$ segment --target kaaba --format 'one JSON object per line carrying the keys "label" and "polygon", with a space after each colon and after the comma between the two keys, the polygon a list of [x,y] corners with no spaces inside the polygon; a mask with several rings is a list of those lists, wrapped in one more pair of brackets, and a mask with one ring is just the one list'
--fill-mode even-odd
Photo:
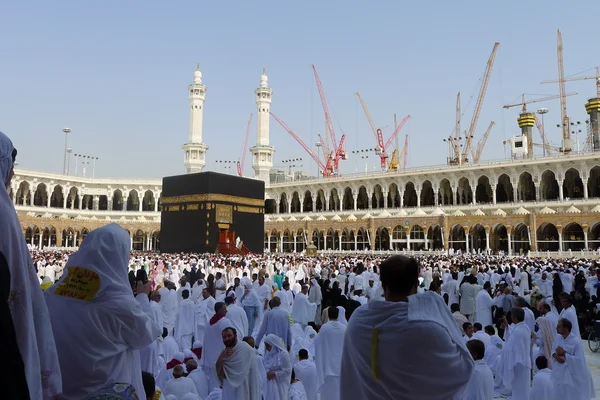
{"label": "kaaba", "polygon": [[239,238],[244,247],[253,253],[263,253],[265,190],[265,185],[263,181],[212,172],[204,172],[162,178],[160,248],[162,253],[215,253],[225,241],[232,244]]}

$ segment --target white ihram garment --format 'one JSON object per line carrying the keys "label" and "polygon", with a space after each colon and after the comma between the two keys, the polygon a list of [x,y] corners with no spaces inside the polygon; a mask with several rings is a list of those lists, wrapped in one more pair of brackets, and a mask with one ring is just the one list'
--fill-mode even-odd
{"label": "white ihram garment", "polygon": [[317,369],[317,386],[321,393],[321,397],[328,400],[336,400],[340,399],[340,376],[344,339],[346,331],[346,325],[334,320],[326,323],[322,326],[314,341],[315,357],[315,361]]}

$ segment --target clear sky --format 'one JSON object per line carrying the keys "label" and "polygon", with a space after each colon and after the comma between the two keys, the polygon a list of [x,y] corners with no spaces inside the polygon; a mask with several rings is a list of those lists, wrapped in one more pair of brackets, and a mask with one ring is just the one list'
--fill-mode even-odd
{"label": "clear sky", "polygon": [[[204,117],[204,142],[209,145],[207,169],[216,169],[215,160],[237,160],[241,154],[248,115],[256,111],[253,90],[258,86],[262,65],[266,65],[273,96],[272,111],[287,122],[310,145],[324,129],[324,119],[310,64],[316,64],[336,120],[336,129],[348,134],[346,151],[375,147],[375,141],[354,92],[360,91],[378,125],[383,127],[386,138],[392,131],[394,113],[413,116],[401,134],[409,133],[409,166],[444,164],[448,149],[443,141],[454,129],[456,93],[461,90],[464,110],[463,129],[469,125],[479,82],[495,41],[501,42],[476,133],[478,141],[492,119],[496,122],[484,151],[483,159],[498,159],[504,156],[502,141],[519,132],[516,122],[520,107],[503,110],[502,105],[517,101],[521,93],[547,95],[558,94],[558,85],[540,85],[540,80],[557,78],[556,29],[562,29],[566,76],[576,74],[599,65],[597,33],[598,1],[579,1],[568,7],[565,2],[479,1],[284,1],[85,1],[67,0],[55,1],[6,1],[0,8],[0,55],[0,129],[11,137],[19,151],[19,167],[60,173],[63,164],[64,126],[73,129],[68,143],[74,152],[97,156],[96,177],[156,178],[184,172],[181,146],[187,141],[189,122],[187,87],[192,81],[196,62],[200,62],[207,93]],[[272,119],[271,142],[276,148],[275,165],[286,159],[301,157],[306,171],[315,174],[315,164],[298,144]],[[584,102],[596,93],[593,80],[569,83],[566,90],[580,93],[567,99],[572,120],[586,120]],[[558,100],[532,104],[530,110],[547,106],[546,129],[551,142],[560,144]],[[364,171],[364,163],[352,157],[342,163],[342,172]],[[247,156],[245,174],[251,174],[251,156]],[[256,124],[252,126],[250,145],[255,141]],[[369,169],[379,160],[371,154]]]}

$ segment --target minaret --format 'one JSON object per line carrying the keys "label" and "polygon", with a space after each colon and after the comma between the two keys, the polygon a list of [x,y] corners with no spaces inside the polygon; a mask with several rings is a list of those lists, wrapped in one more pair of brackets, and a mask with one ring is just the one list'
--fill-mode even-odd
{"label": "minaret", "polygon": [[270,172],[273,166],[273,154],[276,150],[270,144],[269,133],[270,111],[270,107],[272,99],[272,89],[268,87],[268,79],[264,65],[263,70],[260,80],[260,86],[255,90],[257,109],[257,138],[256,145],[250,149],[253,156],[253,168],[255,172],[255,178],[264,181],[268,186]]}
{"label": "minaret", "polygon": [[206,163],[205,156],[208,146],[202,142],[203,138],[203,109],[206,91],[206,86],[202,84],[202,74],[200,71],[199,62],[194,75],[194,83],[189,86],[190,118],[189,138],[187,143],[182,147],[184,151],[184,163],[187,173],[196,173],[202,171]]}

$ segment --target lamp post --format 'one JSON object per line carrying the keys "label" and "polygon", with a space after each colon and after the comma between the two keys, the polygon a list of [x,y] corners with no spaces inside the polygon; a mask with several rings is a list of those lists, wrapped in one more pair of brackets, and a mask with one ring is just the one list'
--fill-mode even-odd
{"label": "lamp post", "polygon": [[368,160],[369,156],[367,155],[362,156],[360,157],[364,160],[365,166],[365,175],[368,174]]}
{"label": "lamp post", "polygon": [[289,159],[281,161],[287,166],[288,170],[288,175],[293,182],[294,178],[294,177],[292,173],[292,168],[297,167],[301,167],[302,165],[295,163],[299,163],[303,161],[303,159],[301,158],[292,158],[294,159]]}
{"label": "lamp post", "polygon": [[364,159],[366,157],[361,157],[366,154],[367,155],[372,152],[378,153],[377,152],[377,148],[366,148],[368,149],[352,150],[351,153],[357,156],[356,171],[357,174],[358,172],[358,158],[359,156]]}
{"label": "lamp post", "polygon": [[71,131],[71,129],[69,128],[63,128],[62,130],[65,135],[64,157],[63,168],[63,174],[67,175],[68,174],[67,167],[67,160],[68,140],[68,135]]}
{"label": "lamp post", "polygon": [[[324,145],[323,144],[321,141],[317,141],[315,144],[315,145],[317,149],[316,154],[317,154],[317,158],[320,158],[319,155],[320,148]],[[316,175],[318,180],[320,173],[320,166],[318,162],[317,163],[317,170]]]}
{"label": "lamp post", "polygon": [[70,175],[70,161],[72,150],[73,152],[72,148],[67,148],[67,175]]}
{"label": "lamp post", "polygon": [[[541,115],[541,121],[542,131],[544,131],[544,136],[545,134],[544,118],[544,114],[545,114],[549,112],[549,109],[545,108],[541,108],[536,111],[537,114]],[[546,148],[543,144],[542,146],[543,152],[543,157],[547,156],[546,155]]]}
{"label": "lamp post", "polygon": [[575,121],[577,122],[572,122],[570,123],[573,130],[570,132],[576,136],[577,144],[577,153],[581,152],[580,151],[579,133],[583,132],[582,131],[581,129],[577,129],[580,127],[581,123],[580,121]]}

